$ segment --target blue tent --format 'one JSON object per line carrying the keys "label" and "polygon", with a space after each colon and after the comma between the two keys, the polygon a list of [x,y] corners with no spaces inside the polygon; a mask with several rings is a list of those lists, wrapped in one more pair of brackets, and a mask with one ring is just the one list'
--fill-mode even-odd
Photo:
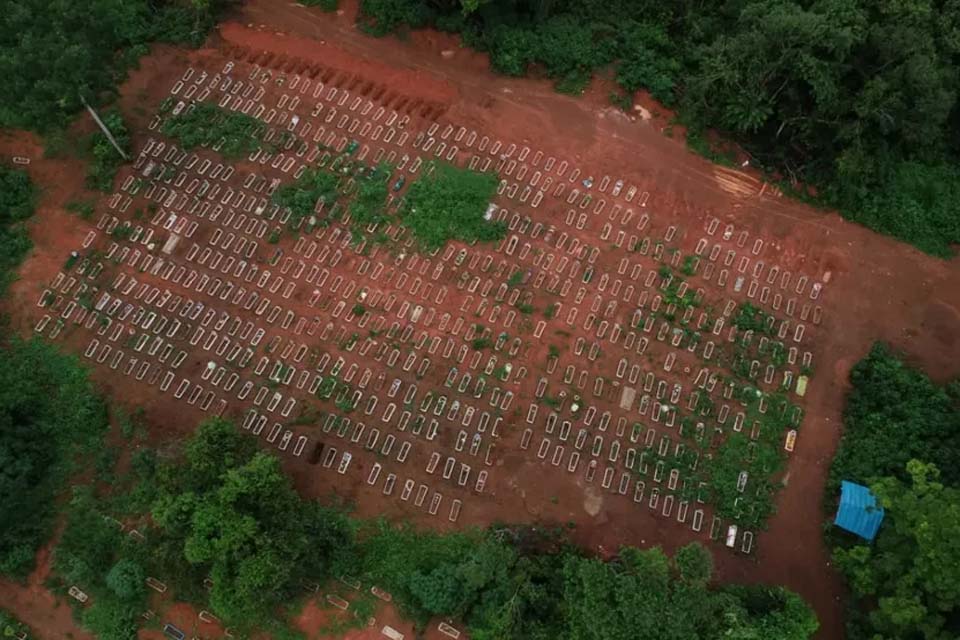
{"label": "blue tent", "polygon": [[852,482],[842,481],[840,503],[834,524],[867,540],[872,541],[876,535],[884,517],[884,509],[877,504],[876,498],[868,488]]}

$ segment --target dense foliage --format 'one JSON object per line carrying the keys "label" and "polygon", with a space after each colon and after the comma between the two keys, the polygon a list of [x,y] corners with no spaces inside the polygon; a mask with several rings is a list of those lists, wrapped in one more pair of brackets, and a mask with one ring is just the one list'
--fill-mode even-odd
{"label": "dense foliage", "polygon": [[387,221],[387,211],[388,183],[391,173],[391,168],[384,164],[367,173],[357,181],[357,191],[349,205],[348,210],[354,225],[366,226]]}
{"label": "dense foliage", "polygon": [[107,424],[104,405],[95,394],[83,368],[74,357],[60,355],[54,348],[36,340],[24,342],[14,339],[0,349],[0,524],[0,573],[22,576],[32,569],[37,548],[45,542],[50,531],[55,497],[61,487],[73,455],[81,450],[92,452]]}
{"label": "dense foliage", "polygon": [[835,505],[840,480],[850,480],[869,485],[885,509],[885,518],[873,545],[833,528],[827,537],[834,548],[835,564],[848,580],[853,597],[848,612],[848,637],[852,640],[880,640],[899,638],[943,640],[960,636],[960,509],[960,399],[956,383],[942,387],[935,384],[922,372],[910,367],[879,342],[851,371],[852,387],[844,414],[844,434],[831,469],[827,505]]}
{"label": "dense foliage", "polygon": [[284,185],[277,190],[272,197],[274,202],[291,211],[291,221],[294,223],[314,215],[318,202],[327,208],[337,200],[339,179],[336,175],[318,168],[308,168],[295,182]]}
{"label": "dense foliage", "polygon": [[526,529],[442,534],[381,525],[360,543],[364,576],[388,588],[403,611],[421,622],[436,616],[464,618],[474,639],[489,640],[566,638],[572,640],[606,640],[646,638],[762,638],[793,640],[809,638],[819,625],[809,608],[794,594],[781,589],[761,587],[708,588],[712,567],[709,551],[695,543],[679,550],[672,562],[659,548],[644,550],[623,548],[618,558],[608,563],[583,556],[578,550],[563,543],[563,534]]}
{"label": "dense foliage", "polygon": [[[450,240],[469,242],[496,240],[504,236],[504,223],[486,221],[485,214],[497,187],[497,175],[458,168],[448,163],[434,163],[425,168],[423,175],[412,183],[398,202],[390,197],[390,191],[399,192],[405,184],[404,175],[394,176],[393,168],[384,162],[374,168],[350,157],[350,153],[343,153],[333,158],[325,157],[317,167],[307,169],[294,182],[283,185],[272,196],[273,202],[290,211],[290,223],[295,226],[305,219],[310,219],[310,226],[327,223],[345,213],[349,216],[353,238],[358,241],[385,242],[389,237],[381,230],[369,236],[366,232],[376,226],[397,223],[410,229],[420,248],[430,251],[443,246]],[[322,216],[315,214],[319,207],[323,212]]]}
{"label": "dense foliage", "polygon": [[[276,620],[279,607],[303,592],[304,579],[323,581],[334,574],[333,553],[352,559],[351,530],[345,515],[299,498],[281,471],[277,457],[258,451],[254,439],[237,431],[229,422],[216,419],[202,423],[181,454],[168,454],[161,458],[151,449],[141,449],[132,456],[130,473],[112,485],[109,495],[88,486],[76,487],[67,514],[67,524],[55,555],[55,570],[62,589],[75,584],[90,595],[93,605],[83,611],[81,622],[101,639],[133,640],[140,625],[139,616],[147,607],[145,577],[154,576],[170,584],[180,598],[205,604],[238,632]],[[208,592],[203,582],[207,578],[213,581]]]}
{"label": "dense foliage", "polygon": [[103,640],[131,640],[136,637],[140,615],[147,605],[146,567],[149,562],[148,549],[136,538],[124,534],[117,522],[107,518],[92,488],[84,486],[74,488],[74,494],[66,510],[67,522],[54,556],[54,568],[63,587],[77,586],[90,596],[91,605],[82,610],[81,623]]}
{"label": "dense foliage", "polygon": [[18,620],[10,613],[0,608],[0,637],[8,638],[15,637],[21,633],[29,633],[29,628]]}
{"label": "dense foliage", "polygon": [[227,110],[210,103],[196,102],[176,115],[168,118],[161,127],[161,133],[176,139],[184,149],[193,149],[199,146],[215,147],[227,158],[239,158],[259,149],[266,126],[263,122],[245,114]]}
{"label": "dense foliage", "polygon": [[214,583],[209,595],[211,608],[232,625],[246,627],[270,617],[276,608],[296,593],[301,593],[304,579],[322,581],[331,575],[335,554],[350,555],[350,530],[345,516],[299,498],[282,472],[277,457],[257,451],[254,441],[222,419],[203,423],[187,446],[184,460],[161,471],[152,513],[165,549],[179,551],[194,576],[208,576]]}
{"label": "dense foliage", "polygon": [[902,638],[923,638],[927,640],[947,640],[960,637],[960,496],[960,489],[947,487],[938,481],[940,474],[935,466],[912,460],[905,466],[910,482],[890,477],[874,482],[870,487],[885,509],[885,521],[873,545],[863,544],[837,549],[834,554],[836,565],[847,578],[860,607],[851,612],[848,637],[852,640],[876,640]]}
{"label": "dense foliage", "polygon": [[[389,591],[402,612],[422,625],[434,617],[462,619],[477,640],[632,638],[752,638],[805,640],[818,628],[815,616],[797,595],[777,587],[710,587],[713,564],[709,551],[696,543],[680,549],[672,561],[657,548],[645,551],[625,547],[616,559],[607,563],[586,556],[568,542],[563,530],[525,527],[441,533],[374,521],[350,521],[342,511],[298,498],[272,454],[259,452],[254,439],[216,418],[201,425],[181,453],[158,456],[146,448],[133,455],[130,474],[101,498],[88,488],[78,488],[68,511],[68,523],[54,561],[62,587],[74,584],[92,594],[96,606],[85,611],[82,623],[103,638],[131,640],[138,612],[145,606],[143,578],[154,575],[171,584],[178,597],[203,602],[237,631],[246,632],[283,617],[284,608],[306,593],[305,587],[349,574]],[[118,520],[141,531],[142,540],[121,533]],[[208,592],[202,584],[207,577],[213,582]]]}
{"label": "dense foliage", "polygon": [[338,10],[339,0],[301,0],[301,4],[308,6],[315,6],[326,12],[332,12]]}
{"label": "dense foliage", "polygon": [[98,104],[103,93],[110,92],[129,66],[146,51],[146,43],[157,40],[199,44],[228,0],[89,0],[83,3],[66,0],[22,0],[6,4],[0,15],[0,74],[5,80],[4,92],[0,92],[0,126],[46,131],[64,127],[81,107],[81,96],[91,104]]}
{"label": "dense foliage", "polygon": [[36,191],[26,172],[0,165],[0,292],[1,294],[14,276],[13,271],[23,258],[32,245],[25,227],[24,222],[33,215]]}
{"label": "dense foliage", "polygon": [[495,194],[498,181],[495,174],[476,172],[439,161],[420,178],[409,187],[399,213],[403,224],[409,228],[420,245],[425,249],[432,250],[441,247],[451,240],[469,242],[498,240],[504,236],[506,231],[505,223],[488,221],[485,217],[487,209]]}
{"label": "dense foliage", "polygon": [[914,458],[935,464],[941,471],[945,483],[960,487],[960,386],[937,386],[922,372],[903,363],[884,344],[876,343],[866,357],[853,368],[850,375],[853,388],[848,397],[844,415],[844,433],[831,469],[828,491],[835,494],[841,480],[849,480],[865,484],[882,477],[893,476],[906,480],[905,468],[908,461]]}
{"label": "dense foliage", "polygon": [[957,94],[960,81],[960,5],[954,0],[874,2],[870,0],[747,0],[740,2],[696,3],[673,0],[361,0],[360,26],[374,35],[427,26],[462,33],[466,45],[489,53],[491,66],[502,74],[521,75],[536,67],[555,79],[559,90],[581,91],[595,69],[613,64],[617,81],[628,93],[643,87],[677,111],[697,141],[706,128],[717,129],[743,144],[757,163],[787,178],[815,186],[823,203],[840,208],[847,217],[943,256],[960,240],[960,171],[955,167],[960,145],[960,121]]}
{"label": "dense foliage", "polygon": [[[112,145],[106,135],[98,128],[91,138],[90,143],[91,159],[87,175],[87,186],[105,192],[113,191],[113,183],[118,169],[124,162],[123,158]],[[105,126],[109,129],[115,140],[124,152],[129,153],[130,141],[128,131],[119,110],[113,109],[101,114],[101,118]]]}

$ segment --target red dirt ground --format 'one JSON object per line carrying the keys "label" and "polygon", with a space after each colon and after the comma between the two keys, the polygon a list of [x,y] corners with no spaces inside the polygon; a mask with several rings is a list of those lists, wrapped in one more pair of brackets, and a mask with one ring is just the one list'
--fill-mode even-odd
{"label": "red dirt ground", "polygon": [[[821,534],[823,484],[840,432],[847,373],[875,339],[889,341],[939,380],[960,374],[957,339],[960,334],[960,267],[957,260],[941,261],[826,213],[769,194],[758,176],[721,169],[687,152],[679,141],[663,136],[659,119],[634,119],[606,105],[607,88],[599,81],[581,99],[557,95],[546,81],[506,79],[489,73],[484,56],[459,48],[454,38],[443,34],[413,33],[407,41],[370,39],[354,30],[351,10],[334,17],[276,0],[253,0],[244,7],[241,22],[270,29],[252,31],[237,24],[222,25],[223,43],[258,51],[267,49],[323,65],[390,87],[400,96],[409,91],[444,105],[446,118],[504,140],[532,144],[601,174],[622,175],[652,193],[647,209],[656,213],[662,226],[675,221],[695,234],[699,220],[714,216],[776,244],[779,263],[816,276],[829,273],[829,304],[814,344],[816,374],[805,399],[806,417],[797,448],[789,459],[788,484],[778,495],[776,511],[753,556],[733,555],[714,545],[719,580],[784,584],[798,591],[814,606],[821,621],[820,638],[842,638],[842,586],[830,567]],[[621,544],[663,545],[668,551],[691,540],[689,528],[637,512],[623,501],[606,500],[598,516],[590,517],[581,506],[585,489],[569,475],[551,476],[559,484],[545,487],[539,462],[506,456],[489,491],[497,500],[467,508],[457,526],[489,524],[493,520],[576,522],[575,539],[595,550],[613,551]],[[33,233],[36,249],[20,271],[21,279],[11,290],[6,306],[26,332],[33,321],[37,292],[55,273],[89,227],[62,208],[82,191],[82,168],[72,160],[44,160],[34,140],[21,135],[0,139],[0,154],[31,156],[30,174],[44,190]],[[155,443],[190,431],[203,414],[197,408],[159,398],[152,389],[97,367],[94,376],[110,395],[146,408]],[[323,496],[333,492],[356,503],[359,515],[380,514],[436,526],[439,521],[368,488],[362,480],[346,485],[338,476],[318,473],[317,468],[291,462],[286,466],[304,494]],[[189,60],[196,64],[207,56],[158,47],[124,87],[122,105],[135,130],[143,131],[147,116],[137,116],[137,105],[155,105]],[[79,637],[64,607],[45,619],[51,597],[42,589],[42,568],[24,588],[0,582],[0,602],[13,610],[43,638]],[[308,607],[304,613],[304,627],[316,630],[324,618]],[[170,616],[188,623],[193,613],[179,605]],[[70,350],[82,349],[80,341],[68,340]],[[545,359],[544,351],[529,357]]]}

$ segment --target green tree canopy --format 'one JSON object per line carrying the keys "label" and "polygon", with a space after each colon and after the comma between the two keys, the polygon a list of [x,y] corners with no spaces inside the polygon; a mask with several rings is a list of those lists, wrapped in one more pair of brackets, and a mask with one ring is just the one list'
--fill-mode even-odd
{"label": "green tree canopy", "polygon": [[115,563],[106,576],[106,585],[122,600],[134,600],[143,596],[146,591],[145,581],[146,577],[142,566],[133,560],[124,558]]}
{"label": "green tree canopy", "polygon": [[852,620],[852,638],[923,638],[929,640],[945,640],[956,637],[958,616],[960,609],[960,490],[939,483],[940,471],[933,465],[912,460],[905,465],[910,478],[909,484],[894,476],[878,480],[870,486],[885,510],[885,521],[873,545],[860,544],[835,550],[835,563],[847,577],[854,594],[862,603],[863,609]]}
{"label": "green tree canopy", "polygon": [[948,255],[960,240],[960,176],[956,167],[960,149],[958,93],[960,79],[960,6],[956,0],[876,1],[870,0],[745,0],[737,2],[692,3],[682,0],[489,0],[483,2],[440,0],[361,0],[360,26],[375,34],[428,26],[461,33],[467,45],[489,53],[491,67],[504,74],[546,73],[561,91],[580,92],[595,69],[613,65],[619,85],[629,93],[644,88],[669,106],[678,108],[678,118],[691,132],[688,142],[703,141],[706,130],[715,130],[741,144],[757,164],[778,175],[816,188],[818,201],[840,209],[845,216],[938,255]]}
{"label": "green tree canopy", "polygon": [[166,548],[178,548],[186,562],[208,574],[213,583],[209,601],[214,611],[230,624],[247,627],[270,617],[278,605],[301,588],[302,579],[320,580],[332,571],[334,554],[346,559],[352,552],[350,530],[344,515],[300,499],[281,470],[277,457],[256,450],[255,442],[227,421],[216,419],[201,424],[193,438],[187,443],[185,459],[160,470],[160,490],[152,512]]}
{"label": "green tree canopy", "polygon": [[70,457],[81,448],[91,452],[107,425],[105,408],[76,358],[61,355],[51,346],[37,340],[23,341],[14,338],[0,349],[0,524],[0,573],[23,575],[33,567],[35,552],[49,534],[54,498],[70,468]]}
{"label": "green tree canopy", "polygon": [[90,0],[84,2],[72,2],[68,0],[22,0],[6,4],[0,16],[0,75],[5,78],[5,89],[0,95],[0,127],[32,129],[44,132],[64,127],[81,108],[83,97],[91,104],[98,104],[102,93],[110,91],[127,66],[146,51],[145,44],[155,39],[200,44],[214,21],[214,15],[227,4],[226,0]]}
{"label": "green tree canopy", "polygon": [[905,469],[908,461],[914,458],[930,462],[941,468],[944,480],[949,485],[960,486],[960,397],[948,387],[938,386],[921,371],[906,364],[882,343],[876,343],[865,358],[856,364],[850,374],[851,388],[844,411],[844,432],[830,472],[828,492],[835,495],[841,480],[849,480],[865,484],[882,477],[893,476],[908,479]]}

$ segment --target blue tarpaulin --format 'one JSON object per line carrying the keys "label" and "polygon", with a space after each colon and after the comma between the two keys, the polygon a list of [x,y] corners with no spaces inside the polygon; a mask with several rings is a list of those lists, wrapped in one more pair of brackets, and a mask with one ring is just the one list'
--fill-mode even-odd
{"label": "blue tarpaulin", "polygon": [[868,540],[872,541],[876,535],[884,516],[884,510],[877,502],[876,498],[867,487],[852,482],[842,481],[840,503],[834,524],[848,531],[856,534]]}

